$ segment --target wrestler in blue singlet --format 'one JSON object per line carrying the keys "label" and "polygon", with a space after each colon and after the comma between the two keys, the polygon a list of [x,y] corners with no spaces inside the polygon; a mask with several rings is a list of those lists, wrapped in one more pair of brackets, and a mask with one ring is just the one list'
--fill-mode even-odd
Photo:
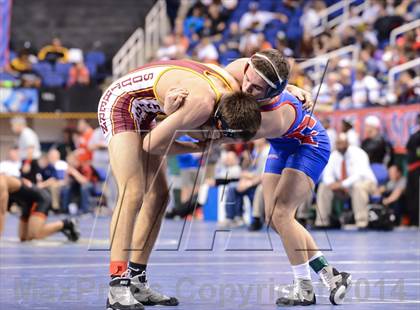
{"label": "wrestler in blue singlet", "polygon": [[261,107],[262,112],[266,112],[274,110],[284,105],[289,104],[294,108],[296,113],[294,122],[285,134],[281,137],[268,139],[271,146],[269,154],[266,162],[265,173],[281,174],[284,168],[292,168],[303,172],[313,180],[315,185],[318,181],[322,172],[328,161],[330,154],[330,144],[326,131],[318,120],[312,115],[310,111],[305,111],[302,107],[302,103],[287,91],[284,91],[276,102]]}

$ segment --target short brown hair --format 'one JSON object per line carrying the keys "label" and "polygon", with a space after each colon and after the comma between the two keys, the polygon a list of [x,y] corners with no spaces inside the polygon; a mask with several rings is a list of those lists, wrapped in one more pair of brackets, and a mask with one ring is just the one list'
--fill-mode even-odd
{"label": "short brown hair", "polygon": [[219,104],[218,112],[222,117],[229,129],[238,130],[236,136],[246,141],[252,139],[255,135],[260,127],[261,123],[261,113],[257,102],[255,98],[249,94],[239,91],[223,95],[223,96]]}
{"label": "short brown hair", "polygon": [[[289,62],[287,60],[281,52],[277,50],[273,49],[268,49],[257,53],[263,55],[269,58],[270,60],[275,66],[282,80],[287,80],[289,76],[290,68]],[[266,59],[257,56],[253,56],[251,61],[255,68],[263,73],[270,81],[277,82],[278,78],[276,73],[272,65]]]}

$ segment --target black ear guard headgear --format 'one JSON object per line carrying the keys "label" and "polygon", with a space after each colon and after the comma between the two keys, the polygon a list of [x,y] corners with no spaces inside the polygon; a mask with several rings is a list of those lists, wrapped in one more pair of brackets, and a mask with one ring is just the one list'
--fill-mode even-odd
{"label": "black ear guard headgear", "polygon": [[246,131],[238,129],[231,129],[228,124],[224,119],[220,110],[221,104],[222,103],[219,103],[213,117],[213,123],[214,127],[221,131],[222,135],[229,138],[236,139],[248,140],[252,138],[252,135],[250,134]]}
{"label": "black ear guard headgear", "polygon": [[[276,67],[272,61],[265,54],[256,53],[249,59],[245,69],[245,73],[250,65],[257,73],[270,87],[268,88],[264,98],[256,100],[258,101],[262,101],[273,98],[277,96],[283,92],[288,83],[288,79],[282,79]],[[264,73],[257,69],[255,67],[252,61],[254,57],[255,58],[262,58],[270,63],[276,74],[278,80],[274,82],[269,79]]]}

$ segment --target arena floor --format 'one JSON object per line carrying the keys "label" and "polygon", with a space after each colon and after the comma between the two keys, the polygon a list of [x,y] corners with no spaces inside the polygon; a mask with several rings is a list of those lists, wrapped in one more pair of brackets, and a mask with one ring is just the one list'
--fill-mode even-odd
{"label": "arena floor", "polygon": [[[278,238],[271,232],[249,233],[244,229],[229,232],[219,232],[214,239],[215,225],[210,222],[165,222],[156,250],[153,252],[149,269],[149,279],[152,285],[178,297],[182,303],[174,309],[202,310],[229,309],[275,309],[276,286],[291,283],[292,273]],[[81,219],[82,240],[76,244],[67,243],[62,235],[58,235],[43,241],[21,244],[16,237],[17,219],[9,215],[4,239],[0,244],[0,309],[104,309],[107,290],[108,256],[108,218],[95,219],[91,217]],[[420,309],[420,237],[418,230],[406,229],[388,233],[382,232],[335,231],[313,233],[319,245],[323,248],[327,258],[339,268],[352,273],[354,282],[346,304],[336,309]],[[316,287],[318,307],[324,309],[335,308],[329,303],[326,291],[317,280]],[[165,307],[152,307],[158,309]]]}

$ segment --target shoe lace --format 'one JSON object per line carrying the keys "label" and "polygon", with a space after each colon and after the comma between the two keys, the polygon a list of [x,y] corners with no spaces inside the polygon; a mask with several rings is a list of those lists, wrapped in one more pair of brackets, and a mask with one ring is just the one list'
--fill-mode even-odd
{"label": "shoe lace", "polygon": [[338,280],[338,277],[340,277],[340,275],[334,276],[333,273],[332,273],[325,269],[323,269],[320,274],[320,278],[324,285],[330,289],[331,290],[335,288]]}
{"label": "shoe lace", "polygon": [[287,297],[291,299],[299,299],[299,289],[300,289],[298,281],[294,281],[293,284],[291,284],[284,286],[279,286],[275,287],[275,290],[279,291],[284,297]]}
{"label": "shoe lace", "polygon": [[131,278],[131,271],[130,269],[126,269],[121,275],[121,278]]}

